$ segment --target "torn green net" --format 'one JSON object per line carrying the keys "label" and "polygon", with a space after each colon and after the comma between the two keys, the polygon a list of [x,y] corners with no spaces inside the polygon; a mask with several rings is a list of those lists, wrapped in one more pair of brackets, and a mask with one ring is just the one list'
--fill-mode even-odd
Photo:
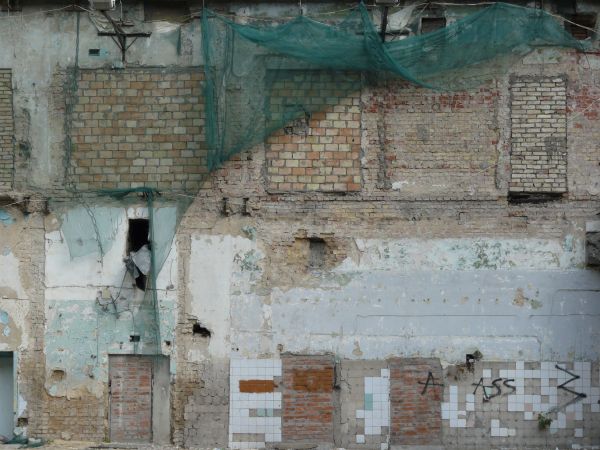
{"label": "torn green net", "polygon": [[[236,154],[263,142],[267,136],[288,123],[335,105],[350,93],[360,91],[366,73],[372,79],[399,78],[422,87],[440,90],[461,90],[474,87],[505,71],[508,65],[537,47],[554,46],[581,49],[584,44],[571,36],[557,19],[543,10],[498,3],[480,10],[439,30],[393,42],[383,42],[365,5],[361,3],[344,18],[336,23],[322,23],[303,16],[275,26],[264,22],[240,24],[205,9],[202,19],[202,31],[205,80],[206,132],[209,170],[213,170]],[[322,89],[328,80],[335,80],[336,89]]]}

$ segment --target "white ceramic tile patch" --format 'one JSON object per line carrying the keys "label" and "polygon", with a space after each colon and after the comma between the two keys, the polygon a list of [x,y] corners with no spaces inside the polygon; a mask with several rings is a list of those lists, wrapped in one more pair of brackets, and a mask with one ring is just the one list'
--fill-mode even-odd
{"label": "white ceramic tile patch", "polygon": [[[365,443],[365,435],[382,435],[382,427],[390,427],[390,385],[389,381],[390,375],[389,369],[381,369],[380,377],[364,377],[364,409],[355,411],[357,419],[364,419],[364,434],[356,434],[356,443],[361,444]],[[383,444],[387,450],[387,444]]]}
{"label": "white ceramic tile patch", "polygon": [[[271,380],[282,375],[282,369],[281,360],[273,359],[243,359],[235,358],[230,361],[230,404],[229,427],[229,447],[235,449],[265,448],[267,442],[281,442],[282,425],[281,421],[282,397],[280,392],[254,393],[248,393],[240,392],[240,381],[261,380]],[[244,440],[242,435],[252,435],[254,440]]]}

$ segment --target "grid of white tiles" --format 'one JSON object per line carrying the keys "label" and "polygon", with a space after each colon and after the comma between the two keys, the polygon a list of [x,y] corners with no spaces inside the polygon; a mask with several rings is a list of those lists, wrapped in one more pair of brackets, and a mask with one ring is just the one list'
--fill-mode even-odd
{"label": "grid of white tiles", "polygon": [[[235,449],[264,448],[267,442],[281,442],[282,425],[280,416],[274,416],[274,412],[282,409],[282,396],[281,392],[263,393],[242,393],[239,388],[240,380],[272,380],[276,377],[282,376],[282,367],[281,360],[275,359],[248,359],[232,358],[230,364],[230,408],[229,431],[229,447]],[[264,435],[264,441],[234,441],[235,434],[250,435]],[[251,410],[255,415],[251,416]]]}
{"label": "grid of white tiles", "polygon": [[[514,369],[500,369],[497,377],[513,380],[511,384],[515,386],[515,393],[508,395],[508,412],[523,412],[525,420],[537,420],[537,413],[556,412],[556,418],[550,425],[551,430],[567,428],[567,418],[577,421],[583,421],[583,405],[589,404],[592,413],[600,413],[600,387],[591,387],[592,374],[590,362],[574,362],[571,370],[565,364],[554,362],[540,362],[540,369],[525,369],[524,361],[517,361]],[[465,428],[472,425],[466,422],[467,411],[475,411],[475,397],[472,393],[465,396],[465,410],[459,410],[458,395],[458,386],[449,386],[449,402],[443,402],[441,406],[443,420],[449,420],[451,428]],[[559,390],[558,386],[567,382],[565,386],[574,391],[586,394],[586,397],[566,406],[559,404]],[[515,430],[501,427],[499,421],[494,419],[491,425],[491,436],[511,436],[515,435]],[[525,379],[535,379],[540,380],[540,394],[525,394]],[[489,386],[492,381],[492,369],[484,369],[482,374],[484,383]],[[583,437],[583,428],[574,428],[574,437]],[[557,365],[580,377],[569,382],[574,377],[565,371],[557,368]],[[550,380],[555,380],[554,386],[550,385]],[[542,396],[547,396],[547,401],[542,401]],[[569,393],[570,398],[576,397]]]}
{"label": "grid of white tiles", "polygon": [[[380,377],[364,377],[364,409],[356,410],[356,418],[360,419],[364,419],[364,434],[356,434],[356,442],[359,444],[364,444],[366,435],[382,435],[382,427],[390,427],[390,373],[389,369],[381,369]],[[381,450],[387,450],[389,444],[381,443]]]}
{"label": "grid of white tiles", "polygon": [[442,420],[450,420],[450,428],[466,428],[467,426],[466,419],[467,411],[474,411],[475,397],[473,394],[466,394],[466,410],[459,410],[458,397],[458,386],[449,386],[449,402],[442,402],[441,405]]}
{"label": "grid of white tiles", "polygon": [[501,427],[499,419],[492,419],[491,422],[491,433],[490,433],[492,437],[501,437],[516,436],[516,429],[510,428]]}
{"label": "grid of white tiles", "polygon": [[[524,369],[524,362],[517,362],[514,370],[499,370],[499,376],[505,378],[514,378],[516,390],[514,394],[508,396],[508,411],[523,412],[525,420],[537,420],[537,413],[557,412],[556,419],[550,424],[550,429],[567,429],[567,417],[577,421],[583,421],[583,405],[591,404],[591,412],[600,412],[600,387],[591,387],[591,362],[574,362],[571,370],[564,364],[553,362],[541,362],[540,369],[528,370]],[[559,385],[566,383],[565,387],[577,392],[586,394],[585,398],[564,407],[559,402]],[[525,395],[525,379],[540,379],[540,395]],[[575,429],[575,437],[583,437],[583,429]],[[580,377],[569,382],[574,377],[564,370],[559,370],[558,366]],[[574,394],[568,393],[568,400],[575,398]],[[550,380],[556,380],[555,386],[550,386]],[[542,396],[547,396],[547,402],[542,401]]]}

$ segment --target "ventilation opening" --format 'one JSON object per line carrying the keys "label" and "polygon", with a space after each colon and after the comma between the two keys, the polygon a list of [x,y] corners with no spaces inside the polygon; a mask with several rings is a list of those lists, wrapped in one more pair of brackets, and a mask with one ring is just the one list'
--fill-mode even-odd
{"label": "ventilation opening", "polygon": [[446,18],[442,17],[431,17],[427,18],[425,17],[421,19],[421,34],[425,34],[446,27]]}
{"label": "ventilation opening", "polygon": [[201,324],[197,322],[193,324],[192,330],[193,334],[204,338],[210,338],[212,334],[210,330],[207,328],[201,325]]}
{"label": "ventilation opening", "polygon": [[89,49],[88,52],[89,56],[99,56],[100,54],[100,49],[95,48],[93,49]]}
{"label": "ventilation opening", "polygon": [[[130,255],[139,251],[146,245],[148,249],[150,248],[149,235],[149,219],[130,219],[129,223],[127,245],[127,254]],[[135,283],[138,288],[144,291],[146,290],[147,276],[139,269],[133,273],[138,274],[135,278]]]}
{"label": "ventilation opening", "polygon": [[508,196],[508,202],[511,204],[516,204],[531,203],[529,204],[543,203],[561,200],[565,194],[561,193],[535,193],[515,192],[511,192]]}
{"label": "ventilation opening", "polygon": [[136,335],[130,335],[130,337],[129,341],[132,342],[140,342],[140,335],[134,334]]}
{"label": "ventilation opening", "polygon": [[327,245],[325,241],[321,238],[313,237],[309,239],[309,254],[308,267],[311,269],[320,269],[325,266],[325,262],[327,249]]}
{"label": "ventilation opening", "polygon": [[585,14],[581,13],[579,14],[573,14],[566,17],[571,21],[578,25],[564,21],[564,25],[566,30],[575,38],[579,40],[584,40],[591,37],[596,33],[590,29],[595,29],[597,17],[596,14],[590,13]]}

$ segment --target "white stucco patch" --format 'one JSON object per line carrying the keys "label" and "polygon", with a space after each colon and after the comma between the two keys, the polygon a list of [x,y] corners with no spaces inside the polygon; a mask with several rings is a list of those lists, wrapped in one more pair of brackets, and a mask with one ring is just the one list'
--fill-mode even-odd
{"label": "white stucco patch", "polygon": [[227,357],[230,353],[230,310],[232,277],[236,264],[243,264],[244,256],[256,249],[256,243],[243,237],[229,236],[199,235],[192,238],[189,271],[189,289],[190,299],[188,312],[197,318],[206,327],[212,331],[208,350],[210,357]]}

